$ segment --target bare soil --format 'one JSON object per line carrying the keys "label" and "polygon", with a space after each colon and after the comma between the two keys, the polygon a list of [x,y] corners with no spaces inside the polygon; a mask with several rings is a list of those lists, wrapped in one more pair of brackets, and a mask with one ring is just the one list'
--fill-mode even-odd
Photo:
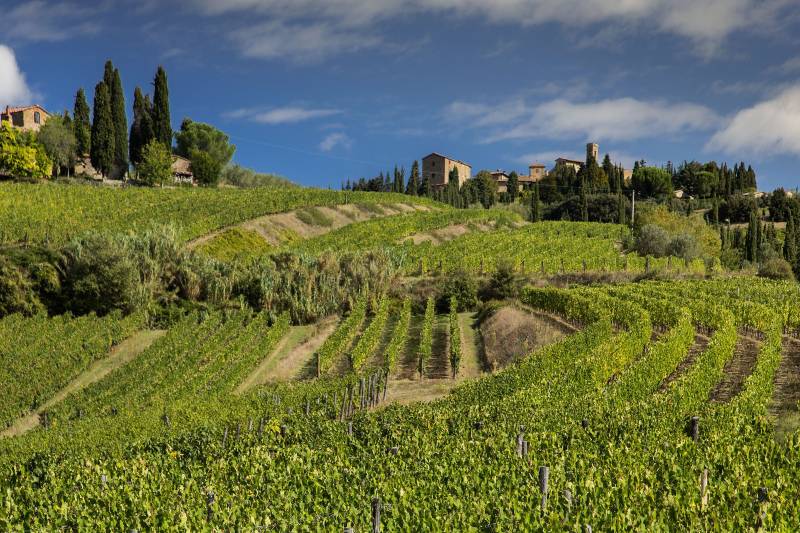
{"label": "bare soil", "polygon": [[710,396],[710,401],[723,403],[728,402],[736,396],[742,390],[746,378],[751,374],[756,363],[761,343],[753,338],[739,335],[732,358],[725,364],[723,377],[713,390]]}
{"label": "bare soil", "polygon": [[512,306],[507,306],[499,309],[483,322],[480,329],[487,367],[492,370],[500,369],[535,350],[559,340],[565,336],[576,331],[575,327],[562,319],[543,313],[535,313]]}
{"label": "bare soil", "polygon": [[694,342],[687,352],[686,356],[676,368],[673,372],[668,375],[661,383],[658,388],[659,392],[666,390],[670,384],[686,373],[694,363],[698,355],[705,351],[709,343],[709,338],[696,332]]}
{"label": "bare soil", "polygon": [[36,410],[21,418],[1,433],[0,437],[11,437],[21,435],[33,429],[39,425],[39,415],[54,405],[64,400],[67,396],[101,380],[114,370],[126,364],[143,352],[167,332],[163,330],[145,330],[136,333],[111,349],[108,356],[93,363],[82,373]]}

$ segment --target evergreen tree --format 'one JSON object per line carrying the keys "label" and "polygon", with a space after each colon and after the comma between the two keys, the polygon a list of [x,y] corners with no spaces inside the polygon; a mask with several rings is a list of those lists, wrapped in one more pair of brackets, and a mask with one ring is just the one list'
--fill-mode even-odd
{"label": "evergreen tree", "polygon": [[507,186],[507,201],[512,204],[516,202],[519,195],[519,177],[516,171],[512,171],[509,175]]}
{"label": "evergreen tree", "polygon": [[541,221],[541,210],[539,190],[539,184],[535,183],[533,191],[531,195],[530,218],[530,222],[537,222]]}
{"label": "evergreen tree", "polygon": [[404,182],[404,170],[398,170],[397,166],[395,166],[394,175],[393,192],[402,193],[405,187]]}
{"label": "evergreen tree", "polygon": [[115,152],[114,143],[114,127],[111,108],[110,96],[107,86],[103,81],[96,85],[93,114],[94,119],[91,131],[91,160],[93,167],[104,176],[108,176],[113,168]]}
{"label": "evergreen tree", "polygon": [[580,193],[581,217],[582,222],[588,222],[589,218],[588,207],[587,189],[587,185],[585,180],[583,180],[581,186]]}
{"label": "evergreen tree", "polygon": [[792,212],[790,211],[787,219],[783,247],[782,251],[784,259],[792,265],[794,270],[797,264],[797,239],[795,221]]}
{"label": "evergreen tree", "polygon": [[130,160],[134,165],[138,165],[141,160],[143,148],[154,138],[152,115],[152,106],[147,96],[143,96],[141,89],[137,86],[134,93],[133,116],[133,120],[131,125],[129,149]]}
{"label": "evergreen tree", "polygon": [[74,118],[73,123],[73,128],[76,140],[76,152],[79,158],[81,158],[90,153],[91,141],[91,129],[90,112],[84,91],[81,87],[76,93],[73,114]]}
{"label": "evergreen tree", "polygon": [[127,170],[128,164],[128,132],[124,93],[118,69],[114,68],[112,63],[109,59],[105,64],[104,81],[109,91],[110,97],[110,102],[114,132],[114,163],[117,168],[117,172],[122,174]]}
{"label": "evergreen tree", "polygon": [[172,145],[172,134],[168,85],[166,73],[163,67],[159,66],[154,80],[153,117],[153,130],[156,139],[167,147],[171,149]]}
{"label": "evergreen tree", "polygon": [[617,218],[617,222],[620,224],[626,224],[626,220],[627,218],[626,213],[626,209],[625,200],[623,195],[621,189],[617,189],[617,205],[618,209]]}
{"label": "evergreen tree", "polygon": [[410,174],[406,190],[406,194],[414,196],[418,196],[420,184],[419,165],[418,161],[414,161],[412,165]]}

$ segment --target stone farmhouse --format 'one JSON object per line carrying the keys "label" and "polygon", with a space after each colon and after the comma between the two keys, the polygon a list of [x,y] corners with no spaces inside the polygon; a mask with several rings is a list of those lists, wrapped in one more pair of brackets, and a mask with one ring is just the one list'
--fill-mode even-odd
{"label": "stone farmhouse", "polygon": [[38,132],[41,126],[46,122],[50,115],[44,108],[38,105],[32,105],[23,107],[14,107],[6,106],[5,110],[0,111],[0,123],[4,123],[8,122],[14,128],[26,131]]}
{"label": "stone farmhouse", "polygon": [[458,170],[459,183],[459,187],[472,177],[472,166],[460,160],[453,159],[435,152],[430,154],[422,159],[422,175],[423,179],[428,179],[431,184],[432,189],[442,189],[448,184],[450,172],[455,168]]}

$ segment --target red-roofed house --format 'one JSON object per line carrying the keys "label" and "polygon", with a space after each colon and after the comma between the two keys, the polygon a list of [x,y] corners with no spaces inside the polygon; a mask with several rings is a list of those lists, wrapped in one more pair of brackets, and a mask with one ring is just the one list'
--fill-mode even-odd
{"label": "red-roofed house", "polygon": [[38,105],[32,105],[23,107],[14,107],[6,106],[5,110],[0,112],[0,123],[9,122],[12,127],[26,131],[32,131],[37,132],[46,121],[50,115],[44,108]]}

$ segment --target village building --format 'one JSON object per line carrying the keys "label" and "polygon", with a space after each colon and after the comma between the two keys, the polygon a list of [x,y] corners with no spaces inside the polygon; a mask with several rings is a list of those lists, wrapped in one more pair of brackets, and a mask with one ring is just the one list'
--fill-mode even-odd
{"label": "village building", "polygon": [[427,179],[431,185],[431,189],[442,189],[449,183],[449,175],[454,168],[458,170],[459,187],[472,177],[472,166],[466,163],[434,152],[430,154],[422,159],[422,173],[423,179]]}
{"label": "village building", "polygon": [[6,106],[5,110],[0,111],[0,123],[8,123],[14,128],[24,131],[29,131],[38,132],[41,126],[46,122],[50,115],[44,108],[38,105],[33,105],[22,107],[14,107]]}
{"label": "village building", "polygon": [[555,160],[556,166],[562,165],[564,166],[573,168],[576,173],[579,172],[581,168],[585,163],[584,161],[575,160],[561,157]]}
{"label": "village building", "polygon": [[180,184],[186,184],[195,185],[194,175],[191,169],[191,162],[189,159],[176,155],[172,155],[173,160],[171,168],[175,183]]}

